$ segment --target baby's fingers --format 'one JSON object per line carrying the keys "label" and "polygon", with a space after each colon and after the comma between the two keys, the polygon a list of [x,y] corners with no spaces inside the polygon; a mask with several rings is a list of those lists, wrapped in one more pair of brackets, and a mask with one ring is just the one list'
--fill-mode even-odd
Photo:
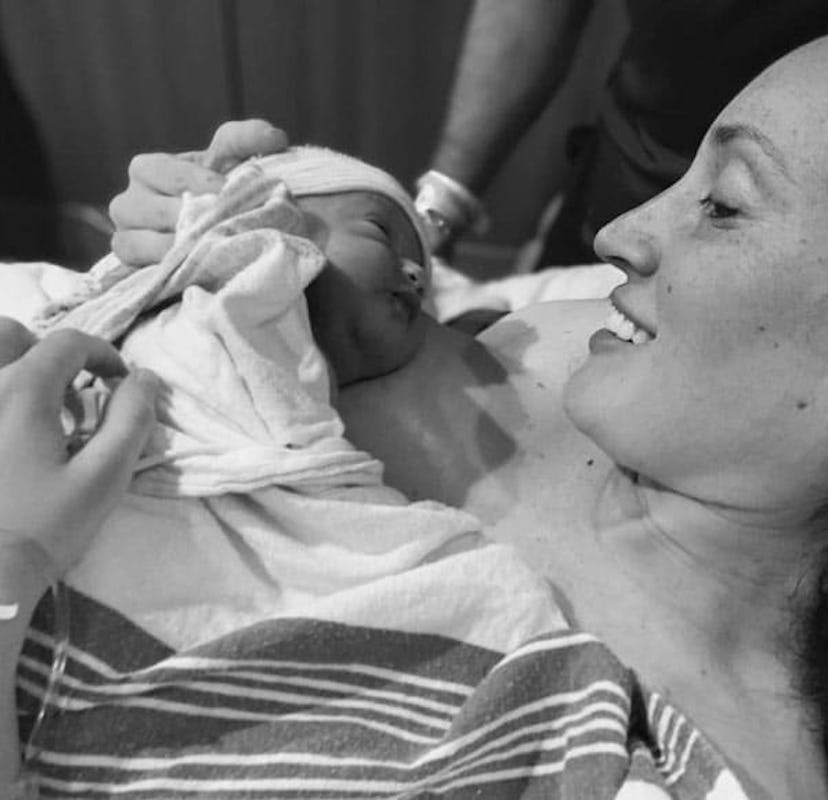
{"label": "baby's fingers", "polygon": [[39,412],[45,409],[51,413],[61,407],[67,387],[82,369],[104,377],[112,377],[124,374],[125,368],[122,360],[116,349],[104,340],[73,329],[62,329],[50,333],[42,340],[31,348],[19,359],[17,368],[26,378],[24,383],[32,399],[32,412]]}
{"label": "baby's fingers", "polygon": [[129,484],[136,463],[147,441],[155,421],[155,403],[159,387],[158,379],[147,370],[136,370],[123,379],[109,399],[102,424],[88,442],[70,461],[69,468],[79,494],[83,495],[88,508],[95,509],[101,522],[118,502]]}

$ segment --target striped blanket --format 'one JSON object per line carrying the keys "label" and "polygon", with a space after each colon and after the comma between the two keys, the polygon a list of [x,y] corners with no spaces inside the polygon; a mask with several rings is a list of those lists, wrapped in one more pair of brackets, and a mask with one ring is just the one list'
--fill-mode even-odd
{"label": "striped blanket", "polygon": [[[185,651],[176,652],[110,608],[71,589],[71,642],[67,667],[55,704],[39,737],[40,753],[35,763],[43,797],[130,798],[517,798],[737,800],[746,797],[718,754],[683,714],[649,691],[596,638],[558,626],[504,652],[465,637],[456,617],[445,624],[458,627],[455,637],[435,632],[441,626],[413,625],[394,630],[381,624],[395,614],[390,592],[375,625],[309,617],[266,620]],[[51,607],[44,598],[25,646],[18,677],[21,735],[25,740],[42,695],[51,657]],[[523,613],[521,591],[486,598],[484,575],[478,593],[468,592],[468,607],[478,607],[481,619],[513,604]],[[398,576],[400,605],[418,605],[411,576]],[[439,608],[441,587],[431,582],[431,591]]]}

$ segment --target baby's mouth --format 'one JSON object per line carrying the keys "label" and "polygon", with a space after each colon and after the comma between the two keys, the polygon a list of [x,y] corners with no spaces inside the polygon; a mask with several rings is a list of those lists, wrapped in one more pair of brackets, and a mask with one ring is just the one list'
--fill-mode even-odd
{"label": "baby's mouth", "polygon": [[404,311],[410,320],[416,319],[421,310],[422,302],[422,298],[419,292],[412,288],[407,288],[403,290],[392,291],[391,294],[395,301]]}
{"label": "baby's mouth", "polygon": [[621,340],[629,342],[634,345],[645,344],[653,340],[655,336],[646,330],[640,327],[622,312],[613,304],[610,313],[603,326]]}

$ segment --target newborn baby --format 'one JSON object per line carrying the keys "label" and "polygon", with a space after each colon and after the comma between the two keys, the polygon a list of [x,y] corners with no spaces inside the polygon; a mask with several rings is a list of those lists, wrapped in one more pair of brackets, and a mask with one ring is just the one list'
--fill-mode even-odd
{"label": "newborn baby", "polygon": [[82,562],[69,576],[70,585],[129,619],[177,650],[265,618],[308,613],[326,598],[404,571],[440,553],[473,545],[480,524],[468,514],[432,501],[413,502],[382,482],[382,463],[350,444],[331,400],[335,387],[396,370],[417,354],[427,324],[419,309],[431,275],[428,251],[413,204],[404,190],[388,174],[352,158],[320,148],[295,148],[285,153],[248,162],[231,171],[220,194],[184,198],[174,246],[161,263],[135,271],[108,257],[90,272],[84,290],[43,310],[39,327],[73,326],[119,343],[126,363],[152,369],[162,380],[156,424],[128,495]]}
{"label": "newborn baby", "polygon": [[[283,486],[316,488],[319,468],[331,476],[341,469],[340,481],[325,481],[326,489],[342,483],[377,483],[381,464],[350,446],[331,403],[337,387],[398,369],[413,357],[424,338],[425,324],[419,308],[430,277],[430,261],[419,218],[407,193],[386,173],[349,156],[320,148],[302,147],[236,167],[219,196],[184,197],[177,239],[186,256],[165,280],[162,307],[152,298],[147,312],[129,327],[121,349],[126,361],[153,369],[177,391],[159,409],[160,427],[150,443],[150,458],[141,463],[140,486],[174,483],[176,492],[203,494],[213,482],[215,491],[257,488],[246,481],[252,467],[258,486],[274,480]],[[279,450],[241,458],[235,435],[239,426],[257,438],[261,422]],[[298,463],[299,484],[291,463]],[[217,467],[224,477],[214,482]]]}
{"label": "newborn baby", "polygon": [[428,257],[413,221],[404,208],[384,195],[367,191],[350,191],[336,194],[304,195],[294,193],[310,227],[309,235],[326,256],[326,265],[305,291],[314,338],[326,357],[339,386],[386,373],[398,368],[411,359],[422,342],[424,331],[421,304],[426,287]]}
{"label": "newborn baby", "polygon": [[[390,175],[354,158],[318,147],[300,147],[262,159],[254,159],[233,170],[220,194],[185,198],[174,248],[161,264],[136,271],[124,268],[110,256],[92,269],[86,292],[51,305],[42,315],[41,328],[68,324],[119,342],[126,362],[154,369],[175,391],[158,407],[161,426],[151,441],[137,484],[156,493],[166,481],[169,493],[203,495],[212,479],[198,480],[195,473],[207,466],[215,476],[220,451],[239,449],[226,435],[242,426],[252,432],[263,417],[270,438],[281,438],[282,454],[274,462],[294,459],[324,441],[329,455],[332,439],[339,439],[338,451],[349,450],[353,467],[355,451],[342,440],[342,425],[329,406],[338,386],[388,373],[410,361],[423,341],[425,322],[419,309],[430,278],[430,261],[424,233],[410,197]],[[232,457],[213,492],[248,486],[238,457]],[[361,470],[377,475],[381,465],[361,453]],[[260,484],[277,474],[266,469]],[[247,400],[237,396],[240,380]]]}
{"label": "newborn baby", "polygon": [[430,273],[429,255],[419,219],[406,192],[390,176],[349,156],[318,148],[302,146],[261,161],[262,168],[282,179],[304,215],[307,236],[326,255],[325,265],[307,289],[306,296],[314,338],[325,355],[339,386],[390,372],[410,360],[423,340],[424,326],[419,311]]}

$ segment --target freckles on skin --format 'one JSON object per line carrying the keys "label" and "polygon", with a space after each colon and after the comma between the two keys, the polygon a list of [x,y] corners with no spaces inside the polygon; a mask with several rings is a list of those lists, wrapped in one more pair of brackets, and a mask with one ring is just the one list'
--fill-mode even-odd
{"label": "freckles on skin", "polygon": [[[823,295],[815,299],[811,307],[802,311],[803,321],[805,326],[804,341],[806,347],[813,357],[821,362],[828,362],[828,290]],[[827,271],[828,265],[824,265]]]}

